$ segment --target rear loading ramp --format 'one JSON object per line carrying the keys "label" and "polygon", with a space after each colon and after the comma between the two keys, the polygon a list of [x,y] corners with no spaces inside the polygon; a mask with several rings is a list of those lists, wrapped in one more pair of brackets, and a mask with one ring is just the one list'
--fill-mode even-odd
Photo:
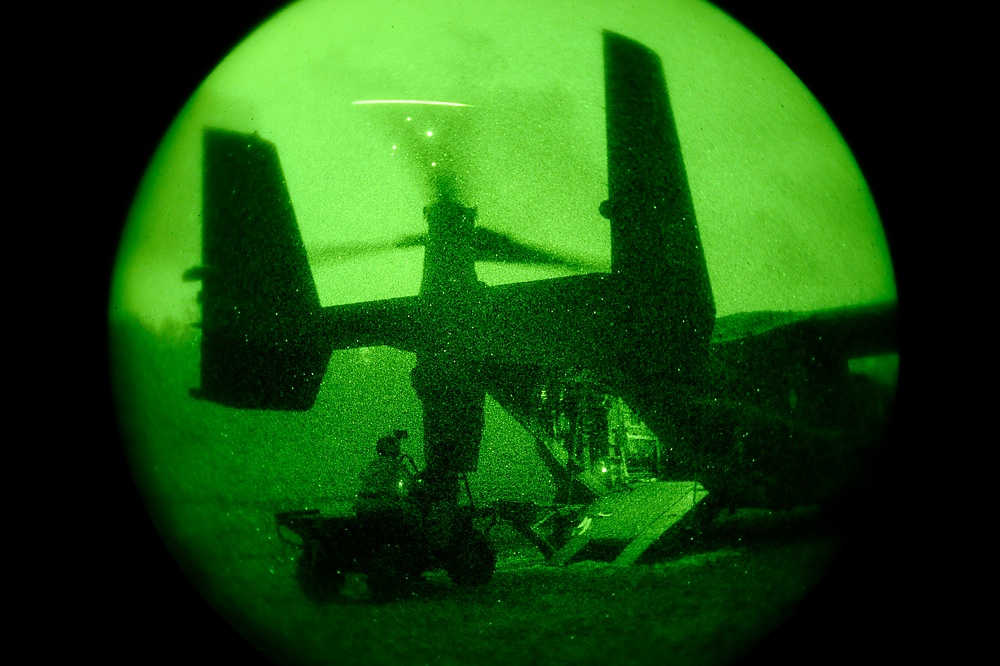
{"label": "rear loading ramp", "polygon": [[628,490],[605,495],[585,509],[572,537],[551,557],[550,564],[557,566],[566,565],[586,547],[593,544],[621,549],[612,562],[619,566],[630,566],[657,540],[704,499],[709,494],[698,482],[684,481],[680,482],[646,482],[637,484]]}

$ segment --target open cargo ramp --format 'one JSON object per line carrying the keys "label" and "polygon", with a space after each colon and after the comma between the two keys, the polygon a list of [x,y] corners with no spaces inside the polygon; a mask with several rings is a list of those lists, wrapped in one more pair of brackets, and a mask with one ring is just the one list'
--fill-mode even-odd
{"label": "open cargo ramp", "polygon": [[709,494],[700,483],[691,481],[679,482],[654,481],[636,484],[625,491],[610,493],[600,498],[584,510],[581,521],[568,541],[554,553],[550,560],[551,565],[560,566],[567,564],[588,545],[594,543],[621,546],[622,550],[613,561],[614,565],[625,566],[633,564],[656,540],[701,502]]}

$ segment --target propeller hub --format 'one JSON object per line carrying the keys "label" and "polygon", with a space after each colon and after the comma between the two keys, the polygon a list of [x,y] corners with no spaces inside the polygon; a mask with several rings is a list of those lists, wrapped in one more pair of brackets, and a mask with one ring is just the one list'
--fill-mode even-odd
{"label": "propeller hub", "polygon": [[455,294],[465,291],[478,283],[475,271],[475,258],[474,236],[476,209],[445,198],[423,208],[428,227],[428,233],[424,258],[424,268],[421,294],[427,296]]}

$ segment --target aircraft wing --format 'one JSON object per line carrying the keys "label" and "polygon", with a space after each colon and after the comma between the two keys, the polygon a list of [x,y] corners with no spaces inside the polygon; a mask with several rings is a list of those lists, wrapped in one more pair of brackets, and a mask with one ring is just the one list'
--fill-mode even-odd
{"label": "aircraft wing", "polygon": [[897,329],[897,310],[895,302],[889,302],[808,312],[788,311],[767,311],[734,314],[717,320],[712,341],[713,350],[720,352],[741,347],[756,350],[756,353],[776,353],[790,347],[823,350],[845,360],[894,352],[898,350]]}
{"label": "aircraft wing", "polygon": [[711,347],[713,366],[712,383],[725,388],[724,395],[742,404],[746,402],[787,406],[792,392],[819,405],[851,384],[849,360],[894,353],[898,350],[896,303],[881,303],[812,312],[762,312],[737,314],[718,319]]}

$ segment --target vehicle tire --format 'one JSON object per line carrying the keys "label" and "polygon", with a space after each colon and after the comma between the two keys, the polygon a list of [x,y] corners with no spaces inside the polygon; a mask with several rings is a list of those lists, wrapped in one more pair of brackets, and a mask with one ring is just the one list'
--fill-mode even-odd
{"label": "vehicle tire", "polygon": [[372,601],[380,603],[396,600],[406,595],[409,591],[410,578],[403,569],[401,559],[404,554],[398,545],[392,544],[380,544],[374,551],[366,576],[367,584]]}
{"label": "vehicle tire", "polygon": [[346,577],[337,565],[335,558],[331,557],[322,546],[313,546],[307,545],[297,560],[296,565],[296,579],[306,598],[315,603],[324,603],[332,601],[339,595]]}
{"label": "vehicle tire", "polygon": [[496,552],[482,534],[474,530],[452,546],[452,551],[446,563],[446,570],[451,580],[457,585],[464,587],[469,587],[482,585],[490,581],[495,571],[496,565]]}

